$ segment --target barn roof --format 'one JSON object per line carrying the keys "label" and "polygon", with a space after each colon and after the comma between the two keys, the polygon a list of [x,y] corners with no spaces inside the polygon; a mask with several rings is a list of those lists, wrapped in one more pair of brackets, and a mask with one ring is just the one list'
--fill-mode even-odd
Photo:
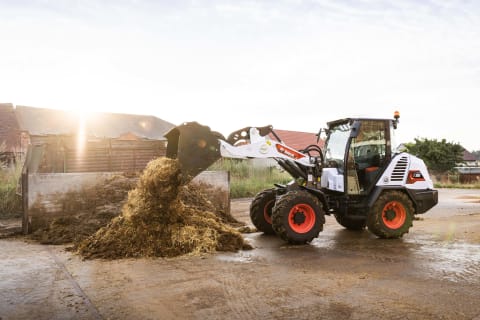
{"label": "barn roof", "polygon": [[[288,146],[293,148],[297,150],[301,150],[310,145],[317,145],[323,149],[324,141],[320,139],[317,144],[317,137],[316,133],[303,132],[277,129],[274,129],[274,131],[284,143]],[[276,138],[270,133],[271,140]]]}
{"label": "barn roof", "polygon": [[32,135],[66,135],[78,133],[81,127],[85,135],[106,138],[117,138],[130,133],[142,138],[160,140],[165,140],[163,135],[175,125],[153,116],[113,113],[91,113],[85,116],[81,114],[70,111],[22,106],[16,106],[15,113],[21,130],[27,131]]}
{"label": "barn roof", "polygon": [[475,161],[477,160],[475,156],[476,155],[474,155],[468,151],[466,150],[464,150],[463,153],[463,161]]}

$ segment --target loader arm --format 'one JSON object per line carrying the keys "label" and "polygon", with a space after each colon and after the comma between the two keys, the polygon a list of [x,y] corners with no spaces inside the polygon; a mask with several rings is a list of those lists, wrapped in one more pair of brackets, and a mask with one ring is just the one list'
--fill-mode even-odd
{"label": "loader arm", "polygon": [[226,140],[220,133],[212,131],[208,126],[204,126],[196,122],[187,122],[170,130],[165,136],[168,140],[166,156],[173,159],[178,159],[181,170],[183,175],[182,180],[185,184],[192,180],[195,176],[205,170],[217,160],[222,157],[229,158],[245,159],[258,158],[273,158],[301,164],[302,166],[313,167],[309,156],[278,141],[271,140],[268,135],[272,130],[272,126],[258,127],[248,127],[235,131]]}

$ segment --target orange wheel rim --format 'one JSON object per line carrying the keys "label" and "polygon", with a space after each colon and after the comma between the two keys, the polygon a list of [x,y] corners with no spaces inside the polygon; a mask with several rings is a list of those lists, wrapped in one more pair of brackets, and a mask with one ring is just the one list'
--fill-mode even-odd
{"label": "orange wheel rim", "polygon": [[310,231],[313,227],[315,223],[316,217],[314,209],[310,205],[304,204],[298,204],[293,207],[290,211],[288,217],[289,225],[291,229],[295,232],[300,233],[306,233]]}
{"label": "orange wheel rim", "polygon": [[403,226],[406,220],[407,215],[406,211],[404,207],[400,202],[396,201],[391,201],[386,204],[383,209],[382,214],[382,220],[385,226],[391,229],[397,229]]}
{"label": "orange wheel rim", "polygon": [[272,209],[274,204],[274,200],[270,200],[264,207],[264,218],[267,223],[272,224],[271,213],[272,215]]}

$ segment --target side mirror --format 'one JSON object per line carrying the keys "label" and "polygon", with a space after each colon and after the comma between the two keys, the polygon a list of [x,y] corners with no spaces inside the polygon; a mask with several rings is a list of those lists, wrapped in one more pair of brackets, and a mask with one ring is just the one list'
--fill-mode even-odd
{"label": "side mirror", "polygon": [[317,134],[316,133],[317,138],[316,143],[318,144],[321,137],[322,132],[324,132],[327,136],[329,131],[329,130],[325,128],[320,128]]}
{"label": "side mirror", "polygon": [[361,122],[359,121],[354,121],[351,127],[351,131],[350,136],[352,138],[356,138],[358,135],[360,131],[361,126]]}

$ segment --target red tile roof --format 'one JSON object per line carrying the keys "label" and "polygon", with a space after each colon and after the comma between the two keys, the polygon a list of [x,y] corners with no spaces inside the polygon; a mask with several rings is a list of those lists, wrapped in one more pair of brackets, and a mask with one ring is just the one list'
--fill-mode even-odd
{"label": "red tile roof", "polygon": [[473,156],[473,154],[466,150],[464,150],[463,155],[463,161],[474,161],[478,160],[476,158],[474,154]]}
{"label": "red tile roof", "polygon": [[[321,138],[317,143],[317,137],[316,133],[312,133],[286,130],[274,129],[274,131],[284,143],[284,144],[297,150],[301,150],[310,145],[318,145],[319,147],[323,148],[324,142]],[[276,138],[271,134],[269,135],[272,140],[276,140]]]}

